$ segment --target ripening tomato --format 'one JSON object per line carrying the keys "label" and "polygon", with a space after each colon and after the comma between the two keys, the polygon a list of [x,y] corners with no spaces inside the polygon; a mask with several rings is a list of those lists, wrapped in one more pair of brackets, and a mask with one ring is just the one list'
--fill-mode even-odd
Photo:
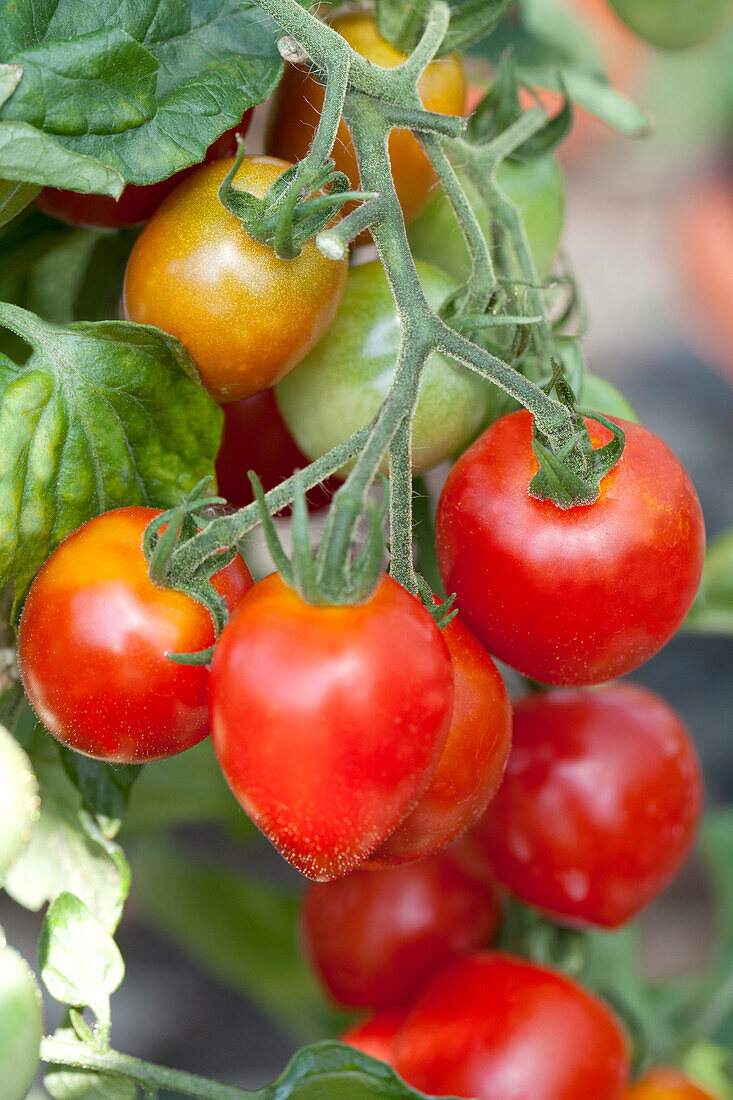
{"label": "ripening tomato", "polygon": [[[137,240],[127,266],[123,293],[125,314],[131,321],[155,325],[180,339],[190,353],[210,394],[219,402],[237,401],[265,389],[287,374],[321,338],[336,313],[345,282],[348,262],[325,259],[311,240],[304,245],[301,255],[293,260],[280,260],[272,249],[249,238],[240,222],[223,207],[218,198],[218,187],[233,164],[230,158],[197,169],[161,204]],[[235,186],[262,197],[289,165],[269,157],[246,156],[236,174]]]}
{"label": "ripening tomato", "polygon": [[501,676],[491,658],[459,618],[454,618],[442,633],[452,661],[455,695],[451,725],[445,750],[425,792],[413,810],[370,858],[370,865],[389,866],[420,859],[445,847],[475,822],[495,795],[501,781],[509,754],[512,724],[509,698]]}
{"label": "ripening tomato", "polygon": [[668,885],[689,852],[703,803],[701,774],[693,742],[679,715],[662,699],[644,687],[624,683],[588,690],[573,688],[529,696],[515,705],[513,747],[503,785],[474,832],[475,841],[482,845],[500,883],[525,902],[564,922],[615,928],[633,917]]}
{"label": "ripening tomato", "polygon": [[600,1100],[620,1100],[629,1072],[628,1043],[615,1016],[599,999],[560,973],[508,955],[486,952],[460,958],[442,970],[418,999],[396,1039],[396,1070],[410,1085],[427,1093],[490,1100]]}
{"label": "ripening tomato", "polygon": [[612,7],[624,22],[640,37],[661,50],[684,50],[699,45],[721,31],[733,12],[732,0],[610,0]]}
{"label": "ripening tomato", "polygon": [[4,937],[0,937],[0,1065],[2,1072],[3,1100],[25,1100],[35,1077],[40,1061],[40,1045],[43,1034],[43,1015],[41,994],[34,975],[27,963],[16,951],[4,945]]}
{"label": "ripening tomato", "polygon": [[[303,452],[313,461],[372,421],[381,407],[391,383],[401,338],[401,330],[396,307],[381,263],[376,261],[351,269],[338,313],[327,334],[296,370],[276,387],[276,400],[286,425]],[[490,386],[480,376],[436,353],[431,356],[422,377],[420,395],[412,426],[414,473],[423,472],[464,448],[477,434],[487,415]],[[457,288],[453,280],[432,265],[418,263],[418,273],[429,304],[436,310]]]}
{"label": "ripening tomato", "polygon": [[[43,188],[35,200],[35,205],[45,213],[73,226],[119,228],[136,225],[147,221],[168,194],[198,166],[194,165],[175,173],[166,179],[150,185],[128,184],[117,199],[107,196],[81,193],[53,188]],[[202,163],[209,163],[235,154],[237,150],[237,135],[244,137],[251,121],[252,109],[244,113],[241,123],[222,134],[208,149]]]}
{"label": "ripening tomato", "polygon": [[[539,465],[532,450],[532,414],[521,410],[504,417],[485,432],[455,464],[443,489],[437,515],[437,549],[441,575],[447,592],[457,592],[459,612],[489,652],[531,678],[547,684],[590,684],[608,680],[633,670],[656,653],[676,631],[690,607],[699,584],[704,556],[704,527],[699,501],[684,468],[661,440],[639,425],[618,420],[627,435],[624,456],[602,480],[600,498],[591,505],[566,509],[531,497],[527,488]],[[612,434],[594,421],[587,421],[594,447],[606,444]]]}
{"label": "ripening tomato", "polygon": [[[247,472],[252,469],[258,476],[265,492],[277,486],[296,471],[308,465],[308,459],[299,449],[288,432],[277,407],[273,391],[265,390],[249,398],[223,406],[224,430],[216,462],[216,472],[219,492],[233,506],[242,507],[252,502],[255,498]],[[305,494],[309,510],[314,511],[328,506],[340,483],[335,478],[330,478]]]}
{"label": "ripening tomato", "polygon": [[[183,593],[152,584],[141,545],[146,526],[160,512],[146,507],[119,508],[89,520],[60,544],[36,576],[24,606],[18,635],[18,658],[23,683],[34,710],[49,731],[66,746],[84,754],[114,763],[135,763],[171,756],[196,744],[208,734],[207,699],[209,672],[205,666],[186,666],[172,662],[166,654],[204,650],[214,644],[215,632],[211,616],[203,605]],[[214,586],[232,611],[254,582],[244,562],[238,557],[213,577]]]}
{"label": "ripening tomato", "polygon": [[37,782],[29,758],[13,736],[4,726],[0,725],[0,888],[6,875],[23,852],[30,841],[33,826],[38,818],[40,805]]}
{"label": "ripening tomato", "polygon": [[[286,66],[285,73],[276,95],[269,126],[268,152],[291,161],[303,160],[308,151],[319,121],[324,99],[323,88],[314,74],[305,67]],[[409,130],[395,130],[389,137],[389,152],[395,186],[406,222],[415,217],[424,205],[436,177],[417,138]],[[462,67],[457,55],[433,61],[423,73],[418,86],[424,108],[437,113],[463,115],[466,86]],[[329,21],[355,51],[374,64],[386,68],[392,68],[402,63],[405,57],[380,36],[373,16],[363,10],[335,14]],[[341,120],[333,155],[336,169],[348,175],[353,187],[359,187],[359,175],[355,152],[346,124]]]}
{"label": "ripening tomato", "polygon": [[[562,174],[556,160],[549,155],[525,161],[503,160],[497,170],[497,182],[506,195],[517,207],[523,220],[529,244],[538,274],[543,278],[552,267],[560,244],[564,219],[564,187]],[[472,268],[470,254],[453,209],[443,189],[436,185],[425,209],[409,227],[408,234],[414,255],[443,269],[459,283],[466,283]],[[463,172],[458,172],[461,182],[487,240],[492,241],[492,216],[479,191]]]}
{"label": "ripening tomato", "polygon": [[406,1020],[410,1009],[400,1009],[386,1009],[378,1012],[348,1029],[339,1037],[340,1041],[353,1047],[374,1058],[393,1066],[394,1062],[396,1037]]}
{"label": "ripening tomato", "polygon": [[302,928],[306,952],[327,991],[338,1004],[356,1007],[385,1008],[409,1003],[422,987],[447,962],[488,942],[498,930],[499,906],[496,892],[469,876],[443,855],[436,855],[409,866],[384,870],[359,869],[335,882],[312,884],[305,895],[302,917]]}
{"label": "ripening tomato", "polygon": [[374,594],[362,605],[313,607],[288,588],[276,573],[256,584],[222,632],[213,660],[210,705],[214,747],[225,776],[237,800],[263,832],[298,870],[316,880],[330,880],[351,871],[392,832],[422,795],[445,747],[453,703],[453,680],[449,654],[439,629],[426,609],[390,577],[382,577]]}
{"label": "ripening tomato", "polygon": [[689,1079],[675,1069],[662,1067],[650,1071],[640,1080],[628,1089],[624,1095],[624,1100],[716,1100],[713,1096],[692,1083]]}

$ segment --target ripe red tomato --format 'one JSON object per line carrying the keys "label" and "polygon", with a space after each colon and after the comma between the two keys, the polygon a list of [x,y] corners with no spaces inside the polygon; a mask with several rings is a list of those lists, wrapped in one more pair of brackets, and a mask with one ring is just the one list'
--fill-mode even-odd
{"label": "ripe red tomato", "polygon": [[504,772],[511,744],[511,707],[504,683],[493,661],[460,619],[456,617],[442,633],[452,661],[455,691],[453,713],[447,744],[427,789],[414,809],[369,859],[372,865],[389,866],[422,858],[445,847],[475,822],[495,795]]}
{"label": "ripe red tomato", "polygon": [[[662,441],[639,425],[619,420],[627,436],[623,459],[603,478],[600,498],[592,505],[561,510],[551,501],[538,501],[529,495],[528,486],[539,465],[532,450],[532,415],[522,410],[499,419],[457,460],[443,489],[437,515],[437,551],[442,579],[448,592],[457,592],[459,613],[491,653],[529,677],[547,684],[589,684],[605,681],[631,671],[655,654],[681,625],[699,586],[704,556],[704,525],[698,497],[683,467]],[[611,432],[592,421],[587,424],[595,447],[609,441]]]}
{"label": "ripe red tomato", "polygon": [[607,1100],[620,1100],[629,1072],[628,1045],[617,1019],[600,1000],[562,974],[507,955],[486,952],[459,959],[442,970],[419,997],[396,1039],[396,1071],[410,1084],[426,1093],[492,1100]]}
{"label": "ripe red tomato", "polygon": [[[202,604],[179,592],[155,586],[149,578],[141,543],[146,526],[160,512],[143,506],[114,510],[89,520],[60,544],[36,576],[24,606],[19,630],[18,651],[20,671],[28,697],[40,720],[59,741],[78,752],[115,763],[137,763],[173,755],[201,741],[208,733],[207,697],[209,676],[207,667],[175,664],[165,654],[203,650],[213,644],[215,635],[211,616]],[[232,611],[254,582],[244,562],[239,557],[214,577],[214,585]]]}
{"label": "ripe red tomato", "polygon": [[220,765],[236,798],[263,832],[299,871],[317,880],[338,878],[354,868],[394,830],[423,793],[445,747],[453,704],[453,680],[448,649],[435,622],[421,604],[389,577],[383,577],[372,597],[356,606],[312,606],[287,587],[276,573],[256,585],[222,632],[213,660],[210,705],[213,739]]}
{"label": "ripe red tomato", "polygon": [[691,1082],[676,1069],[663,1067],[651,1070],[643,1078],[628,1089],[624,1095],[625,1100],[716,1100],[711,1094],[702,1090]]}
{"label": "ripe red tomato", "polygon": [[[224,431],[216,462],[216,474],[220,494],[236,507],[243,507],[255,500],[248,474],[248,470],[255,470],[266,492],[275,487],[297,470],[305,468],[310,460],[301,452],[287,430],[278,410],[272,390],[265,390],[247,399],[224,406]],[[330,478],[305,494],[309,510],[315,511],[327,506],[342,482],[334,478]]]}
{"label": "ripe red tomato", "polygon": [[409,1013],[409,1009],[387,1009],[376,1013],[345,1031],[340,1037],[340,1041],[353,1047],[372,1057],[390,1065],[394,1064],[396,1038]]}
{"label": "ripe red tomato", "polygon": [[614,928],[628,920],[667,886],[689,852],[701,809],[702,783],[695,747],[679,715],[661,698],[641,686],[623,683],[591,690],[568,689],[526,697],[515,706],[514,743],[503,785],[473,834],[482,845],[499,881],[523,901],[563,921]]}
{"label": "ripe red tomato", "polygon": [[[317,78],[305,67],[287,66],[276,95],[268,133],[268,152],[292,161],[301,160],[308,151],[318,123],[324,100],[324,90]],[[415,217],[425,204],[436,177],[417,138],[409,130],[394,130],[389,137],[389,150],[394,182],[406,222]],[[457,56],[440,58],[429,65],[420,78],[419,91],[424,107],[436,113],[463,115],[466,85],[462,66]],[[388,69],[404,62],[404,55],[392,47],[379,33],[373,15],[360,11],[349,11],[332,16],[329,21],[355,51],[372,63]],[[342,121],[339,125],[337,140],[332,154],[336,169],[347,174],[354,188],[359,186],[359,172],[354,148],[346,124]]]}
{"label": "ripe red tomato", "polygon": [[302,927],[306,952],[327,991],[337,1003],[357,1007],[383,1008],[407,1004],[440,968],[455,957],[489,942],[498,929],[500,911],[496,892],[466,874],[442,854],[408,866],[385,870],[358,869],[336,882],[313,884],[306,892],[302,916]]}
{"label": "ripe red tomato", "polygon": [[[53,188],[43,188],[35,200],[36,206],[44,212],[70,225],[91,227],[120,228],[146,222],[168,194],[198,166],[194,165],[173,174],[169,178],[150,185],[127,184],[118,200],[108,196],[84,194],[72,191]],[[235,154],[237,150],[237,135],[245,136],[251,120],[252,109],[245,112],[241,123],[222,134],[208,149],[202,163],[209,163]]]}
{"label": "ripe red tomato", "polygon": [[[265,389],[286,375],[321,338],[335,315],[345,284],[348,262],[328,260],[317,249],[314,240],[307,241],[300,256],[292,260],[280,260],[271,248],[251,240],[239,220],[222,207],[217,190],[233,162],[228,159],[198,168],[162,203],[139,236],[128,261],[123,292],[125,316],[135,322],[155,325],[180,339],[195,361],[207,390],[221,403],[237,401]],[[235,185],[261,197],[290,165],[271,157],[245,156],[235,178]]]}

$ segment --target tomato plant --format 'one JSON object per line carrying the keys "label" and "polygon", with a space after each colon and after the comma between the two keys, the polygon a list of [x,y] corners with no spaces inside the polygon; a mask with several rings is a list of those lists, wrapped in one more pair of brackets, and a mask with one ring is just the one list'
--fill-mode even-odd
{"label": "tomato plant", "polygon": [[0,725],[0,884],[29,843],[33,825],[37,818],[39,808],[38,787],[29,759],[17,742],[5,728]]}
{"label": "tomato plant", "polygon": [[[159,513],[150,508],[120,508],[88,521],[57,548],[36,577],[23,609],[18,638],[19,665],[28,697],[43,723],[63,744],[98,759],[121,763],[133,763],[170,756],[194,745],[208,734],[207,694],[209,678],[207,668],[175,664],[167,655],[204,649],[214,640],[214,626],[207,608],[185,594],[156,586],[149,578],[141,541],[146,527]],[[214,585],[232,610],[252,585],[251,574],[240,557],[214,577]],[[70,663],[77,672],[69,678]]]}
{"label": "tomato plant", "polygon": [[566,1100],[593,1097],[599,1100],[619,1100],[629,1074],[628,1042],[617,1019],[607,1006],[561,974],[507,955],[483,953],[456,960],[437,976],[418,999],[396,1041],[396,1068],[405,1080],[428,1093],[472,1097],[482,1100],[514,1100],[530,1094],[538,1100]]}
{"label": "tomato plant", "polygon": [[[346,276],[346,263],[324,258],[311,241],[295,261],[279,260],[270,249],[249,238],[235,218],[219,202],[218,189],[232,163],[227,159],[199,168],[181,183],[156,211],[134,246],[125,275],[124,302],[126,317],[141,324],[154,324],[180,339],[193,358],[210,393],[220,402],[238,401],[267,388],[290,371],[325,333],[337,309]],[[247,157],[237,172],[234,186],[263,195],[289,165],[271,158]]]}
{"label": "tomato plant", "polygon": [[239,803],[292,864],[311,878],[329,880],[352,870],[393,831],[422,794],[446,744],[453,703],[453,680],[448,650],[437,626],[423,607],[390,578],[384,576],[373,596],[363,605],[322,608],[306,603],[274,574],[257,584],[223,631],[214,656],[210,697],[212,736],[222,770]]}
{"label": "tomato plant", "polygon": [[729,0],[647,0],[610,0],[613,9],[637,35],[659,49],[666,50],[684,50],[702,43],[720,31],[730,16],[733,9]]}
{"label": "tomato plant", "polygon": [[39,1049],[43,1031],[43,1017],[41,995],[33,974],[27,963],[16,951],[2,944],[0,948],[0,1060],[4,1100],[25,1100],[36,1074],[39,1062]]}
{"label": "tomato plant", "polygon": [[[538,464],[532,449],[532,415],[521,411],[498,420],[455,464],[443,490],[437,517],[437,550],[445,588],[457,592],[461,615],[491,653],[529,677],[548,684],[593,684],[633,670],[659,650],[681,624],[699,586],[704,550],[704,529],[699,501],[684,469],[662,441],[638,425],[625,422],[626,444],[623,458],[603,480],[599,499],[592,505],[564,510],[531,496],[527,490]],[[611,437],[607,429],[590,421],[591,438],[602,445]]]}
{"label": "tomato plant", "polygon": [[355,1007],[385,1008],[410,1002],[428,980],[453,958],[488,943],[498,929],[499,907],[496,893],[465,873],[443,855],[436,855],[406,867],[384,870],[357,870],[335,882],[315,883],[307,889],[303,908],[302,927],[307,954],[326,989],[338,1003]]}
{"label": "tomato plant", "polygon": [[[514,745],[504,782],[476,831],[499,881],[520,898],[559,919],[613,928],[630,919],[669,883],[690,850],[702,803],[701,779],[695,748],[681,719],[666,702],[643,687],[624,683],[588,691],[569,689],[526,697],[516,705],[514,716]],[[603,798],[599,797],[600,776],[603,780]]]}

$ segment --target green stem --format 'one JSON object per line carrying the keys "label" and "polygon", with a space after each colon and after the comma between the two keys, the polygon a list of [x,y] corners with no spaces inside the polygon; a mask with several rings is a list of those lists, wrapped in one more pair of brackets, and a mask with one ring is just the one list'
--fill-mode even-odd
{"label": "green stem", "polygon": [[412,0],[398,31],[393,38],[392,45],[401,52],[407,53],[414,45],[420,23],[424,19],[429,0]]}
{"label": "green stem", "polygon": [[408,417],[401,422],[392,440],[389,451],[390,494],[389,499],[390,529],[390,575],[415,596],[419,592],[413,564],[412,470],[411,422]]}
{"label": "green stem", "polygon": [[445,590],[439,573],[435,542],[435,535],[431,500],[427,482],[423,477],[418,477],[414,479],[413,494],[413,520],[417,557],[417,567],[420,573],[426,580],[435,594],[445,598]]}

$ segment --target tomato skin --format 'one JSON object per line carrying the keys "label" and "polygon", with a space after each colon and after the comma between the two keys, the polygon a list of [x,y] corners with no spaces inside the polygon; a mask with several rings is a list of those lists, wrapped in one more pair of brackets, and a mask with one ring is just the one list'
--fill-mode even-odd
{"label": "tomato skin", "polygon": [[663,1067],[651,1070],[625,1092],[625,1100],[716,1100],[713,1096],[698,1087],[676,1069]]}
{"label": "tomato skin", "polygon": [[[286,65],[284,76],[276,94],[268,129],[267,148],[269,153],[293,161],[301,160],[307,153],[319,121],[324,99],[323,86],[306,68]],[[389,151],[396,190],[406,222],[412,220],[426,203],[435,175],[417,138],[408,130],[395,130],[389,137]],[[424,107],[436,113],[463,115],[466,87],[463,69],[457,56],[441,58],[428,66],[419,80],[419,91]],[[380,36],[373,16],[363,12],[349,12],[333,16],[328,21],[346,40],[355,51],[372,63],[388,69],[403,63],[405,57]],[[348,175],[353,188],[359,188],[359,172],[354,148],[345,122],[340,121],[333,155],[336,169]],[[367,233],[359,237],[359,243],[370,240]]]}
{"label": "tomato skin", "polygon": [[477,881],[440,854],[409,866],[385,870],[358,869],[336,882],[312,884],[306,892],[302,914],[302,929],[306,952],[325,988],[337,1004],[380,1009],[408,1004],[431,977],[448,961],[489,941],[498,930],[499,906],[496,893]]}
{"label": "tomato skin", "polygon": [[[210,394],[221,403],[241,400],[265,389],[287,374],[321,338],[334,316],[343,291],[348,263],[324,258],[310,239],[297,259],[281,261],[271,249],[250,239],[237,219],[223,208],[218,198],[218,188],[233,162],[229,158],[201,167],[187,177],[159,207],[138,238],[127,265],[123,294],[125,316],[131,321],[156,325],[180,339],[189,351]],[[244,157],[234,184],[261,197],[289,165],[269,157]]]}
{"label": "tomato skin", "polygon": [[[656,653],[680,626],[699,586],[704,554],[704,526],[698,497],[683,467],[662,441],[639,425],[619,420],[627,436],[622,458],[602,481],[600,498],[592,505],[565,510],[530,497],[527,486],[539,466],[532,450],[532,415],[521,410],[500,419],[479,438],[454,466],[442,492],[437,513],[436,544],[441,575],[447,591],[458,593],[458,611],[490,653],[526,675],[543,683],[562,685],[599,683],[633,670]],[[610,440],[610,432],[593,421],[586,421],[595,447]]]}
{"label": "tomato skin", "polygon": [[427,789],[414,809],[369,859],[372,866],[389,866],[420,859],[444,848],[469,828],[478,819],[498,790],[509,756],[512,722],[509,698],[499,671],[487,653],[459,618],[454,618],[443,632],[452,663],[455,695],[452,719],[447,744]]}
{"label": "tomato skin", "polygon": [[[141,543],[146,526],[160,512],[146,507],[127,507],[105,513],[88,521],[61,543],[36,576],[23,609],[18,636],[19,667],[26,691],[37,716],[61,743],[88,756],[115,763],[137,763],[171,756],[196,744],[208,734],[207,696],[209,675],[207,667],[176,665],[165,654],[206,649],[214,643],[214,625],[206,608],[181,592],[156,587],[149,578]],[[240,557],[214,576],[214,585],[232,611],[254,581]]]}
{"label": "tomato skin", "polygon": [[[255,499],[248,473],[252,468],[259,477],[265,493],[296,472],[308,465],[309,460],[299,449],[288,432],[277,407],[273,391],[265,390],[249,398],[223,406],[224,430],[216,462],[216,472],[219,492],[231,504],[237,507],[244,507]],[[315,511],[327,507],[340,484],[335,478],[329,478],[306,494],[309,511]],[[290,513],[289,506],[282,514]]]}
{"label": "tomato skin", "polygon": [[38,785],[30,760],[17,741],[5,727],[0,724],[0,888],[8,873],[30,843],[33,827],[39,816],[40,803]]}
{"label": "tomato skin", "polygon": [[505,778],[495,800],[474,831],[476,842],[482,845],[500,883],[522,900],[556,919],[574,924],[616,928],[633,917],[668,885],[690,851],[702,806],[702,779],[694,745],[681,718],[663,699],[641,686],[621,682],[590,691],[572,688],[526,697],[515,706],[515,741]]}
{"label": "tomato skin", "polygon": [[728,20],[733,10],[730,0],[610,0],[611,5],[620,18],[641,38],[661,50],[684,50],[701,44],[720,31]]}
{"label": "tomato skin", "polygon": [[34,975],[24,958],[11,948],[5,945],[3,936],[0,948],[0,1065],[2,1069],[3,1100],[25,1100],[36,1075],[40,1060],[40,1046],[43,1035],[43,1006],[41,993]]}
{"label": "tomato skin", "polygon": [[446,743],[453,702],[453,682],[449,654],[437,625],[420,603],[386,575],[367,602],[355,606],[319,607],[308,605],[274,573],[256,585],[223,630],[213,659],[210,701],[213,744],[223,772],[237,800],[274,845],[305,876],[319,880],[335,879],[354,869],[400,823],[424,791]]}
{"label": "tomato skin", "polygon": [[620,1100],[629,1072],[628,1045],[617,1019],[599,999],[560,973],[508,955],[485,952],[458,959],[440,972],[418,999],[396,1041],[396,1070],[411,1086],[431,1094],[499,1100]]}
{"label": "tomato skin", "polygon": [[348,1029],[340,1037],[340,1041],[349,1045],[362,1052],[391,1066],[394,1064],[396,1038],[409,1013],[409,1009],[387,1009],[379,1011]]}
{"label": "tomato skin", "polygon": [[[197,166],[195,165],[172,174],[169,178],[150,185],[127,184],[118,200],[108,196],[86,194],[55,188],[43,188],[35,200],[35,205],[45,213],[73,226],[109,228],[121,228],[140,224],[148,220],[160,204]],[[237,135],[245,136],[251,120],[252,108],[244,113],[241,123],[222,134],[208,149],[202,163],[210,163],[216,160],[235,155],[237,150]]]}
{"label": "tomato skin", "polygon": [[[497,181],[507,196],[518,208],[523,218],[531,250],[539,276],[545,276],[552,267],[560,244],[564,220],[564,187],[562,173],[556,160],[550,155],[523,162],[503,160],[497,170]],[[470,255],[455,214],[444,191],[436,185],[424,210],[409,227],[408,235],[414,255],[443,269],[459,283],[465,283],[470,276],[472,267]],[[492,230],[491,214],[480,193],[464,173],[459,171],[460,180],[486,237],[491,242]]]}
{"label": "tomato skin", "polygon": [[[388,393],[402,336],[396,308],[382,265],[377,261],[351,269],[341,305],[327,334],[296,370],[276,387],[276,399],[284,421],[300,448],[312,460],[321,456],[360,428],[370,424]],[[476,436],[487,414],[490,387],[477,375],[437,353],[430,357],[423,377],[412,430],[414,472],[423,472],[465,447]],[[418,263],[418,273],[429,304],[436,310],[458,286],[434,266]]]}

